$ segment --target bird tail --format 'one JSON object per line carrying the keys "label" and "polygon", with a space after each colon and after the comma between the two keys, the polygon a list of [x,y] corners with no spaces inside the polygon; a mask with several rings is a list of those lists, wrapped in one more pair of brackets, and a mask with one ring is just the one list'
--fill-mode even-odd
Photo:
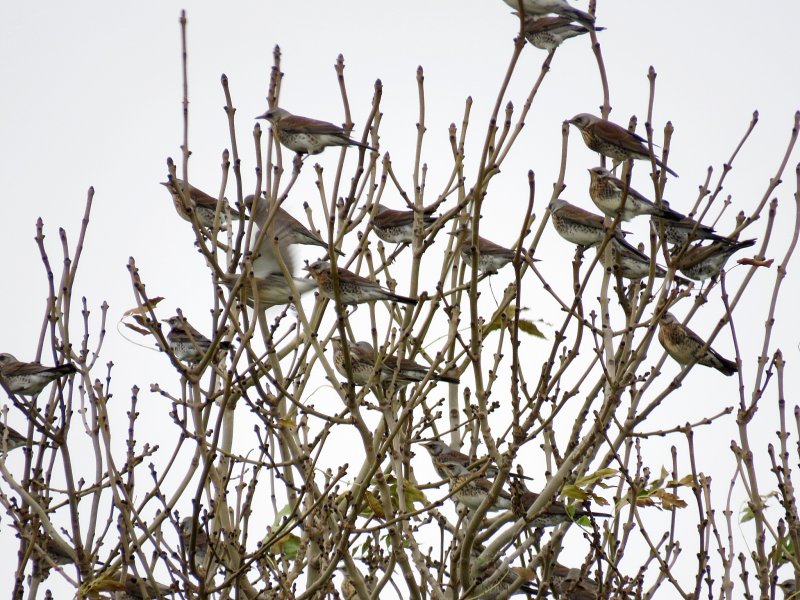
{"label": "bird tail", "polygon": [[419,300],[392,293],[389,293],[390,298],[396,302],[402,303],[414,306],[418,304],[418,301]]}
{"label": "bird tail", "polygon": [[366,144],[356,140],[350,139],[350,144],[353,145],[357,146],[366,150],[378,151],[377,150],[377,149]]}
{"label": "bird tail", "polygon": [[595,17],[588,13],[572,7],[565,7],[558,12],[560,14],[578,21],[589,29],[594,30]]}
{"label": "bird tail", "polygon": [[727,376],[731,376],[738,372],[738,367],[737,363],[731,360],[725,358],[720,355],[715,351],[710,349],[712,354],[717,360],[719,364],[713,366],[722,373]]}
{"label": "bird tail", "polygon": [[443,374],[436,374],[432,377],[437,381],[445,382],[453,384],[458,384],[460,381],[460,379],[454,376],[442,373]]}
{"label": "bird tail", "polygon": [[658,213],[654,216],[668,220],[673,221],[679,221],[684,220],[685,216],[678,212],[671,209],[668,206],[664,205],[656,212]]}
{"label": "bird tail", "polygon": [[62,376],[68,375],[74,373],[78,371],[77,367],[71,363],[66,363],[52,368],[52,373]]}
{"label": "bird tail", "polygon": [[679,177],[679,175],[673,170],[667,166],[662,163],[661,160],[657,159],[655,161],[657,165],[675,177]]}

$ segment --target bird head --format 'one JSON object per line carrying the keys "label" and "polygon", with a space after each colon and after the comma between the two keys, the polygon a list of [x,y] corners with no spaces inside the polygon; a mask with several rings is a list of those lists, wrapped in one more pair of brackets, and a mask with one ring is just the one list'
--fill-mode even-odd
{"label": "bird head", "polygon": [[8,353],[0,353],[0,365],[4,364],[8,364],[14,362],[18,361],[17,360],[12,354]]}
{"label": "bird head", "polygon": [[290,115],[288,111],[278,107],[274,107],[263,114],[255,118],[258,119],[262,119],[270,121],[272,124]]}
{"label": "bird head", "polygon": [[438,456],[448,449],[446,444],[440,440],[430,440],[422,444],[430,454],[432,456]]}
{"label": "bird head", "polygon": [[595,167],[588,169],[588,170],[593,181],[594,180],[600,178],[606,178],[611,176],[611,172],[603,167]]}
{"label": "bird head", "polygon": [[599,120],[599,118],[593,115],[586,113],[581,113],[576,115],[571,119],[566,122],[576,126],[577,128],[582,130],[591,125]]}

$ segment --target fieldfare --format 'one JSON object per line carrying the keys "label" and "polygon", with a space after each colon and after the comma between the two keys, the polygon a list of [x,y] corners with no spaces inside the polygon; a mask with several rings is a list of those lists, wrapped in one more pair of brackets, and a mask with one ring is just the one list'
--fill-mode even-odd
{"label": "fieldfare", "polygon": [[[590,149],[614,160],[620,162],[630,159],[650,160],[650,153],[645,139],[612,122],[587,113],[581,113],[567,121],[576,126],[580,131],[585,143]],[[679,176],[673,170],[663,164],[660,159],[654,156],[656,164],[674,176]]]}
{"label": "fieldfare", "polygon": [[321,153],[328,146],[347,146],[354,145],[369,150],[375,150],[370,146],[350,138],[343,128],[328,122],[295,115],[293,115],[284,109],[276,107],[255,118],[268,120],[271,124],[274,137],[283,145],[296,153],[313,155]]}
{"label": "fieldfare", "polygon": [[[534,19],[530,18],[526,19],[524,31],[526,40],[537,48],[545,50],[553,50],[566,40],[589,32],[592,29],[574,23],[572,18],[566,17],[543,17]],[[595,27],[594,31],[603,31],[604,27]]]}
{"label": "fieldfare", "polygon": [[538,589],[530,580],[535,575],[532,571],[523,567],[506,567],[502,577],[490,586],[489,581],[500,567],[500,561],[494,560],[476,568],[474,579],[475,585],[470,592],[467,597],[472,598],[479,598],[483,600],[495,600],[502,597],[507,598],[506,593],[520,577],[524,582],[510,595],[523,595],[536,596]]}
{"label": "fieldfare", "polygon": [[592,579],[581,575],[581,569],[567,567],[557,562],[552,568],[550,572],[550,580],[546,582],[541,582],[542,587],[552,587],[552,590],[561,597],[573,600],[600,600],[600,585]]}
{"label": "fieldfare", "polygon": [[0,450],[5,450],[9,452],[17,448],[24,447],[27,443],[27,437],[16,430],[0,422]]}
{"label": "fieldfare", "polygon": [[[353,377],[352,382],[357,385],[367,385],[370,381],[375,370],[376,359],[381,361],[378,367],[378,375],[381,385],[387,385],[393,383],[399,387],[421,381],[431,372],[430,379],[437,381],[455,384],[459,383],[459,379],[450,375],[432,372],[430,368],[421,365],[411,360],[390,355],[382,358],[378,357],[371,344],[367,342],[362,341],[354,344],[348,342]],[[349,377],[345,365],[344,346],[341,338],[333,337],[332,341],[334,349],[334,365],[338,372],[344,376]]]}
{"label": "fieldfare", "polygon": [[601,167],[589,168],[590,178],[589,194],[595,205],[606,215],[614,219],[621,210],[620,218],[624,221],[629,221],[634,217],[642,215],[653,215],[671,221],[681,221],[685,216],[666,207],[660,207],[629,186],[623,205],[623,194],[626,185],[608,170]]}
{"label": "fieldfare", "polygon": [[[212,229],[218,203],[218,199],[187,183],[183,180],[169,176],[169,182],[161,182],[168,190],[172,197],[174,205],[178,213],[184,220],[191,221],[185,207],[184,200],[194,211],[199,224],[208,229]],[[219,220],[219,231],[225,231],[227,227],[227,210],[235,218],[239,218],[239,213],[227,206],[227,202],[223,197]]]}
{"label": "fieldfare", "polygon": [[126,574],[124,580],[120,582],[118,576],[114,575],[109,577],[106,583],[108,587],[107,591],[116,591],[121,592],[119,597],[123,600],[155,600],[173,596],[175,592],[172,587],[156,582],[155,584],[151,583],[149,579],[137,577],[131,574]]}
{"label": "fieldfare", "polygon": [[706,345],[705,341],[689,328],[682,324],[671,314],[667,312],[660,318],[658,338],[660,342],[669,355],[680,364],[684,366],[696,362],[701,365],[714,368],[729,377],[739,370],[736,362],[726,359],[710,347],[703,349]]}
{"label": "fieldfare", "polygon": [[[476,471],[480,469],[483,463],[490,459],[487,457],[473,460],[466,454],[452,448],[442,440],[432,440],[422,443],[428,452],[437,475],[444,479],[448,478],[449,474],[443,465],[452,462],[458,463],[468,468],[473,467]],[[497,477],[499,470],[494,464],[490,464],[485,469],[484,476],[488,479],[492,480]],[[508,477],[530,480],[531,478],[519,475],[511,470]]]}
{"label": "fieldfare", "polygon": [[784,598],[787,600],[797,600],[798,596],[797,592],[798,588],[795,579],[788,579],[779,583],[777,586],[784,594]]}
{"label": "fieldfare", "polygon": [[[264,276],[254,275],[245,279],[240,289],[243,293],[247,304],[252,307],[256,304],[253,294],[254,286],[258,300],[258,304],[263,308],[288,304],[292,302],[292,291],[286,279],[282,273],[271,273]],[[301,295],[315,288],[317,284],[307,279],[293,278],[293,283],[297,293]],[[231,290],[239,279],[239,274],[230,274],[226,273],[221,276],[222,282]]]}
{"label": "fieldfare", "polygon": [[[599,261],[606,268],[611,268],[612,272],[617,273],[624,278],[634,280],[644,279],[649,277],[651,262],[651,258],[624,240],[615,239],[610,243],[611,259],[611,265],[607,264],[605,250],[600,254]],[[654,274],[655,278],[664,278],[667,273],[666,269],[656,264]],[[686,281],[681,278],[675,278],[676,281]]]}
{"label": "fieldfare", "polygon": [[[526,17],[531,17],[536,18],[554,14],[581,22],[585,26],[593,29],[595,20],[594,16],[571,6],[566,0],[522,0],[522,7]],[[517,0],[503,0],[507,5],[516,10],[520,8]]]}
{"label": "fieldfare", "polygon": [[[352,305],[380,300],[387,300],[416,306],[418,300],[396,294],[383,288],[375,282],[360,276],[341,267],[337,267],[340,299],[342,303]],[[321,260],[304,267],[316,281],[321,294],[326,298],[334,299],[334,295],[331,266],[330,262],[326,260]]]}
{"label": "fieldfare", "polygon": [[[655,216],[651,216],[651,222],[656,232],[659,232],[659,226],[663,223],[665,241],[669,244],[679,247],[683,246],[690,240],[709,240],[717,242],[725,242],[730,243],[734,240],[715,234],[713,227],[701,224],[689,217],[684,217],[679,220],[674,220],[660,219]],[[662,201],[663,206],[668,207],[667,201]]]}
{"label": "fieldfare", "polygon": [[51,538],[41,534],[36,541],[38,547],[33,556],[32,565],[32,574],[39,579],[43,581],[49,577],[50,571],[53,567],[69,565],[76,562],[76,557],[71,555]]}
{"label": "fieldfare", "polygon": [[[195,555],[196,565],[200,566],[204,565],[209,546],[208,532],[199,523],[195,535]],[[191,516],[187,516],[180,521],[180,538],[188,556],[190,549],[191,538],[194,522]]]}
{"label": "fieldfare", "polygon": [[697,245],[688,249],[674,261],[675,268],[688,277],[692,279],[700,281],[718,276],[731,255],[740,250],[752,246],[757,242],[754,238],[740,242],[731,240],[720,242],[715,242],[707,246]]}
{"label": "fieldfare", "polygon": [[[604,224],[604,218],[595,214],[573,205],[561,198],[551,201],[548,207],[551,213],[551,219],[556,230],[563,238],[572,243],[582,246],[590,247],[600,243],[605,239],[608,230]],[[622,233],[616,230],[612,237],[622,240]]]}
{"label": "fieldfare", "polygon": [[[415,213],[413,210],[399,210],[391,209],[381,204],[377,204],[374,210],[376,215],[372,218],[373,228],[377,236],[385,242],[399,244],[413,242],[414,217]],[[432,214],[433,208],[423,209],[422,226],[430,225],[437,220]]]}
{"label": "fieldfare", "polygon": [[[166,337],[169,343],[170,349],[177,359],[188,363],[199,363],[210,349],[212,342],[188,323],[183,317],[177,315],[163,321],[171,327]],[[227,341],[220,341],[217,347],[217,351],[226,351],[231,348],[231,343]]]}
{"label": "fieldfare", "polygon": [[[512,261],[516,255],[516,251],[501,246],[485,238],[478,236],[478,270],[482,273],[493,273]],[[461,236],[462,239],[460,252],[463,262],[469,267],[472,263],[472,231],[468,229],[462,229],[451,234]]]}
{"label": "fieldfare", "polygon": [[53,367],[46,367],[36,362],[27,363],[19,361],[12,355],[8,353],[1,353],[0,358],[0,377],[8,387],[9,391],[15,394],[33,396],[39,394],[43,388],[56,379],[77,372],[76,366],[71,363],[67,363]]}
{"label": "fieldfare", "polygon": [[[487,479],[479,476],[459,462],[449,461],[441,464],[449,476],[451,489],[453,493],[452,499],[472,509],[477,509],[489,494],[494,484]],[[512,505],[510,495],[504,490],[503,489],[488,510],[493,511],[510,509]]]}
{"label": "fieldfare", "polygon": [[[328,250],[328,243],[315,233],[311,231],[280,206],[276,208],[274,216],[270,224],[272,237],[277,239],[279,244],[288,245],[292,244],[317,246]],[[251,215],[260,230],[264,228],[268,220],[271,209],[271,201],[263,196],[258,201],[255,211]],[[251,212],[254,201],[254,195],[249,195],[244,198],[244,204]],[[337,254],[343,255],[338,249]],[[264,243],[269,243],[268,238]]]}
{"label": "fieldfare", "polygon": [[[529,524],[535,528],[556,526],[560,524],[577,520],[582,517],[597,518],[606,518],[611,516],[610,514],[593,512],[578,506],[568,508],[559,502],[553,501],[538,513],[530,520]],[[526,514],[540,496],[540,494],[529,491],[524,491],[518,497],[514,498],[514,505],[520,507]]]}

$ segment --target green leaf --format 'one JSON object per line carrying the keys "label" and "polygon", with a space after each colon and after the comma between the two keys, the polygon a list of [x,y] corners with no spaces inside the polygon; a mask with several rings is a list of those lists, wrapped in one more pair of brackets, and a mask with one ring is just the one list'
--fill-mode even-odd
{"label": "green leaf", "polygon": [[611,468],[604,468],[578,479],[575,483],[576,486],[581,487],[586,487],[590,485],[595,484],[603,480],[616,476],[619,472],[615,469]]}
{"label": "green leaf", "polygon": [[543,339],[547,339],[545,335],[541,331],[533,321],[525,319],[519,319],[519,329],[523,332],[533,336]]}
{"label": "green leaf", "polygon": [[575,485],[569,484],[564,486],[560,494],[565,497],[582,501],[589,499],[590,495],[585,491]]}

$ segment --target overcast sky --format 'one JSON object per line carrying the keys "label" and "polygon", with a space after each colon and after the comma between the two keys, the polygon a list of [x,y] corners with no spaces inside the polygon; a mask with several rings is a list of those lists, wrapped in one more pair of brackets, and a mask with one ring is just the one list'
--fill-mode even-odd
{"label": "overcast sky", "polygon": [[[215,194],[219,186],[222,149],[230,147],[220,76],[227,73],[234,102],[245,189],[254,187],[252,136],[253,117],[264,112],[273,48],[278,43],[283,53],[282,105],[295,113],[341,123],[344,118],[333,66],[339,52],[344,55],[350,104],[357,135],[369,111],[375,79],[383,82],[381,152],[388,152],[409,191],[417,116],[416,68],[424,66],[428,125],[424,158],[429,165],[428,202],[435,200],[452,166],[447,132],[450,122],[461,123],[466,96],[474,98],[472,134],[466,163],[476,164],[483,131],[510,56],[517,23],[501,0],[414,0],[392,3],[369,0],[285,2],[194,2],[187,6],[168,0],[155,3],[60,2],[6,3],[0,6],[0,71],[5,91],[0,97],[0,172],[6,206],[0,239],[7,293],[0,295],[0,350],[32,359],[45,306],[46,282],[34,241],[36,217],[43,217],[52,264],[59,265],[58,227],[64,227],[74,245],[89,185],[96,189],[94,207],[75,295],[87,297],[95,320],[104,299],[110,304],[110,330],[103,357],[115,363],[114,391],[123,401],[134,384],[146,391],[151,383],[173,378],[166,357],[130,342],[115,329],[121,314],[135,304],[125,263],[134,256],[151,294],[165,296],[168,312],[179,306],[204,332],[209,326],[207,308],[212,297],[205,266],[193,247],[191,226],[179,219],[164,188],[167,156],[179,159],[182,134],[179,11],[188,8],[191,173],[192,183]],[[716,229],[729,232],[739,209],[750,214],[782,160],[800,98],[798,71],[800,6],[795,0],[770,1],[768,13],[755,12],[755,2],[668,2],[645,0],[598,1],[598,23],[608,29],[599,34],[611,89],[612,119],[624,124],[636,113],[642,126],[647,110],[649,65],[658,71],[654,121],[657,142],[668,119],[675,125],[669,164],[681,177],[669,181],[666,196],[677,211],[689,211],[710,165],[716,178],[758,109],[760,121],[725,182],[732,202]],[[580,112],[600,113],[601,88],[588,38],[577,38],[559,49],[520,139],[487,195],[481,234],[501,242],[516,234],[527,203],[526,171],[535,170],[538,188],[536,215],[541,218],[559,169],[562,121]],[[665,428],[709,415],[737,402],[737,380],[697,367],[658,417]],[[736,314],[748,395],[776,267],[762,272]],[[769,354],[781,347],[790,366],[797,361],[800,324],[794,311],[800,288],[795,262],[789,267]],[[794,227],[794,169],[800,157],[795,149],[777,193],[780,214],[768,256],[781,261]],[[566,295],[571,287],[566,266],[574,249],[549,228],[537,253],[543,273]],[[589,208],[587,169],[597,161],[573,129],[564,197]],[[509,99],[520,108],[546,54],[528,46],[510,86]],[[736,433],[733,416],[720,428],[702,431],[702,447],[727,449]],[[717,289],[692,326],[701,333],[710,330],[723,313]],[[309,166],[285,207],[299,213],[303,200],[318,197]],[[732,460],[722,452],[701,467],[726,482],[732,474]],[[169,408],[144,392],[140,408],[146,418],[164,418]],[[755,419],[761,451],[777,427],[773,414]],[[15,544],[0,545],[1,582],[16,562]],[[557,305],[544,301],[532,311],[547,322],[561,323]],[[714,344],[724,356],[733,356],[731,335],[725,329]],[[333,174],[339,155],[332,151],[312,159]],[[639,169],[632,184],[641,191],[653,192],[644,169]],[[499,294],[513,276],[510,269],[498,275],[493,288]],[[646,239],[646,222],[630,226],[637,241]],[[789,368],[787,391],[797,389],[800,377]],[[762,236],[764,220],[747,230],[745,238]],[[6,541],[13,535],[5,519],[0,534]],[[21,427],[20,416],[12,411],[8,421]],[[746,269],[739,267],[730,276],[740,279]],[[661,462],[668,462],[668,441]]]}

